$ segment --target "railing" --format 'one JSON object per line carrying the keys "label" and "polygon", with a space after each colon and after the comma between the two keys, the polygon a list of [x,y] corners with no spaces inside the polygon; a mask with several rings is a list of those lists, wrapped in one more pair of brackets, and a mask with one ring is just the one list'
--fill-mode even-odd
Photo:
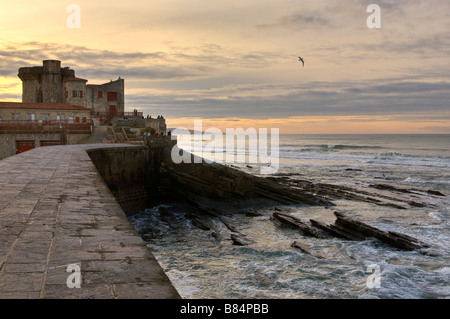
{"label": "railing", "polygon": [[102,117],[102,118],[117,117],[137,117],[141,118],[144,116],[143,113],[144,112],[99,112],[91,111],[91,116]]}
{"label": "railing", "polygon": [[72,120],[61,120],[45,121],[31,120],[27,121],[21,120],[2,120],[0,123],[0,131],[47,131],[59,131],[63,130],[70,131],[91,131],[91,127],[92,125],[91,121],[85,123],[75,122]]}

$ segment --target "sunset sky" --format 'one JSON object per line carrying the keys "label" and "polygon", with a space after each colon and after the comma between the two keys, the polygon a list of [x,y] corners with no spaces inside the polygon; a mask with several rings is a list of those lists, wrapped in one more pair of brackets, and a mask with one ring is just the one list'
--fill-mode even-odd
{"label": "sunset sky", "polygon": [[[2,3],[0,14],[0,101],[21,101],[22,84],[16,73],[19,67],[42,65],[42,60],[56,59],[75,70],[77,76],[88,79],[88,84],[99,84],[124,77],[126,112],[136,108],[146,114],[166,116],[168,127],[193,127],[193,119],[204,119],[203,128],[250,127],[279,128],[281,133],[329,134],[368,133],[450,133],[450,2],[442,0],[257,0],[132,0],[128,1],[56,0],[39,1],[17,0]],[[381,29],[367,28],[367,6],[373,3],[381,7]],[[66,10],[71,3],[81,8],[81,28],[69,28],[66,22],[71,13]],[[305,59],[305,67],[298,60],[298,55]]]}

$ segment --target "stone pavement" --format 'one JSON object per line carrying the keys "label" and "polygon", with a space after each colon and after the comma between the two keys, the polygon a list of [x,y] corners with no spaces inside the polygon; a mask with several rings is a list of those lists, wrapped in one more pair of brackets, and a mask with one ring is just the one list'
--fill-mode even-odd
{"label": "stone pavement", "polygon": [[[110,144],[93,144],[46,147],[40,147],[0,161],[0,298],[56,298],[60,299],[73,298],[119,298],[130,299],[153,298],[163,299],[180,297],[162,269],[144,243],[111,193],[88,156],[85,149],[125,146]],[[75,287],[78,279],[81,279],[80,288]],[[73,273],[70,267],[74,267]]]}

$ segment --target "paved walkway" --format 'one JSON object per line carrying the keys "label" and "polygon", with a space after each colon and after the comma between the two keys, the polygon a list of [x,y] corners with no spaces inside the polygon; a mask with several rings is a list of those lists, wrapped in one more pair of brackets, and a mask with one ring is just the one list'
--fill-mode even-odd
{"label": "paved walkway", "polygon": [[[0,161],[0,298],[159,298],[179,298],[178,294],[159,265],[110,192],[87,154],[85,149],[112,147],[117,145],[95,144],[47,147],[40,147]],[[69,288],[67,282],[69,278],[69,286],[75,286],[81,278],[81,288]],[[67,272],[69,264],[74,268],[73,272]]]}

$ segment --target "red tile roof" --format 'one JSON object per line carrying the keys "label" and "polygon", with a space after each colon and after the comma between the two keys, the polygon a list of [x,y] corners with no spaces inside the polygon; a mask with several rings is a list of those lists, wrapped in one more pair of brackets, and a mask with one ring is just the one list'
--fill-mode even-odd
{"label": "red tile roof", "polygon": [[91,109],[85,107],[71,104],[63,103],[33,103],[11,102],[0,102],[0,108],[25,109],[38,109],[61,110],[89,110]]}

